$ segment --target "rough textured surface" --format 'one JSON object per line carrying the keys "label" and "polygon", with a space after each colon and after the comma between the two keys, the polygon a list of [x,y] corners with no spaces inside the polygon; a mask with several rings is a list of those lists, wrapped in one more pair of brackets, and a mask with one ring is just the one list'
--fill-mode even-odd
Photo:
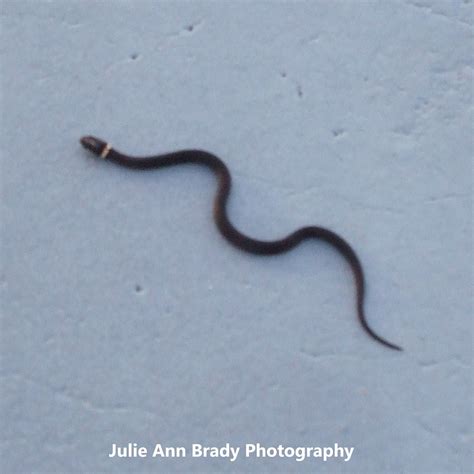
{"label": "rough textured surface", "polygon": [[[2,11],[1,71],[2,81],[2,373],[2,472],[306,472],[468,472],[471,465],[471,265],[472,49],[472,5],[470,1],[300,2],[279,3],[3,1]],[[235,224],[255,237],[276,238],[308,223],[326,225],[347,238],[362,257],[368,284],[367,315],[376,332],[405,348],[403,353],[391,352],[369,339],[357,324],[351,273],[339,256],[326,245],[306,244],[290,254],[267,259],[244,254],[230,247],[216,231],[210,215],[215,180],[207,171],[193,167],[145,173],[128,171],[91,158],[79,147],[78,137],[89,132],[105,138],[124,151],[137,154],[200,146],[223,157],[233,172],[235,186],[230,211]],[[356,447],[351,461],[238,460],[110,460],[107,456],[112,442],[189,446],[191,442],[304,446],[346,445]]]}

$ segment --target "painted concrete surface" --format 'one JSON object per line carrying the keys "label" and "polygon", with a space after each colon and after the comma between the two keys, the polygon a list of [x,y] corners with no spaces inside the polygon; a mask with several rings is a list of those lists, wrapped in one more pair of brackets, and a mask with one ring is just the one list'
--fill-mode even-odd
{"label": "painted concrete surface", "polygon": [[[406,472],[468,472],[471,466],[472,420],[471,192],[472,126],[472,2],[415,0],[376,2],[186,2],[2,1],[1,75],[2,79],[2,331],[2,471],[7,473],[172,472]],[[183,148],[204,148],[225,159],[235,179],[229,212],[235,225],[252,236],[273,240],[309,223],[327,226],[344,236],[357,250],[367,274],[367,317],[377,333],[404,347],[404,352],[389,351],[369,338],[357,322],[351,269],[328,245],[310,241],[289,254],[268,258],[247,255],[231,247],[216,231],[211,211],[216,179],[205,169],[191,167],[136,173],[93,158],[79,147],[78,137],[94,133],[130,154],[151,154]],[[219,447],[258,443],[266,447],[355,447],[351,460],[283,457],[192,458],[191,444]],[[108,458],[112,445],[186,447],[186,458]]]}

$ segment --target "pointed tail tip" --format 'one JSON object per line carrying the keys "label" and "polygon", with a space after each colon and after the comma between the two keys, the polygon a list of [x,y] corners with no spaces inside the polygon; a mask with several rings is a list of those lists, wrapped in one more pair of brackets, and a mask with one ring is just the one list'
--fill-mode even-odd
{"label": "pointed tail tip", "polygon": [[383,343],[386,346],[394,350],[398,351],[403,352],[403,348],[397,345],[390,343],[389,342],[384,340]]}

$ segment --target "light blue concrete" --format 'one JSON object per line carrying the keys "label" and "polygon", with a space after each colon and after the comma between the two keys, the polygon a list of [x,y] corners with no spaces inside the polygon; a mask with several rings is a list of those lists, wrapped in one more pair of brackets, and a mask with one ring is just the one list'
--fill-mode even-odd
{"label": "light blue concrete", "polygon": [[[471,161],[472,157],[472,3],[468,1],[294,2],[104,2],[59,0],[46,2],[2,1],[1,59],[2,95],[2,306],[1,439],[3,473],[206,472],[454,473],[470,471],[472,442],[472,305]],[[309,243],[287,255],[267,259],[238,252],[220,237],[212,221],[211,203],[216,181],[206,170],[192,167],[139,173],[96,160],[79,148],[78,137],[92,132],[127,152],[141,155],[199,146],[223,157],[232,171],[235,185],[229,211],[237,227],[258,238],[277,238],[307,223],[324,225],[340,233],[355,247],[364,265],[368,284],[367,315],[375,331],[406,349],[403,353],[392,352],[369,339],[357,323],[351,271],[337,253],[324,244]],[[259,442],[267,446],[354,446],[352,460],[237,459],[108,459],[111,444],[190,446],[192,442],[216,446]]]}

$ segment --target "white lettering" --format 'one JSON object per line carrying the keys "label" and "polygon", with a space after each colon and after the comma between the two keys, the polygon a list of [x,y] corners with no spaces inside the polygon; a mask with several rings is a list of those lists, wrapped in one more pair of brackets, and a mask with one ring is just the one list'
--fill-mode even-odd
{"label": "white lettering", "polygon": [[347,455],[347,458],[344,459],[345,462],[350,461],[351,458],[354,450],[354,447],[350,447],[352,448],[344,448]]}
{"label": "white lettering", "polygon": [[226,443],[225,446],[219,447],[210,447],[204,446],[200,444],[192,444],[192,457],[199,457],[208,458],[206,457],[217,458],[219,457],[224,458],[229,458],[230,462],[234,462],[237,458],[241,447],[234,447],[230,446],[230,443]]}
{"label": "white lettering", "polygon": [[183,447],[163,447],[160,443],[156,444],[153,452],[152,457],[175,458],[186,457],[186,449]]}
{"label": "white lettering", "polygon": [[141,446],[140,448],[136,443],[128,443],[127,446],[119,446],[113,442],[112,446],[112,450],[110,454],[109,452],[109,457],[124,457],[129,458],[142,457],[142,458],[147,456],[147,451],[146,447]]}

